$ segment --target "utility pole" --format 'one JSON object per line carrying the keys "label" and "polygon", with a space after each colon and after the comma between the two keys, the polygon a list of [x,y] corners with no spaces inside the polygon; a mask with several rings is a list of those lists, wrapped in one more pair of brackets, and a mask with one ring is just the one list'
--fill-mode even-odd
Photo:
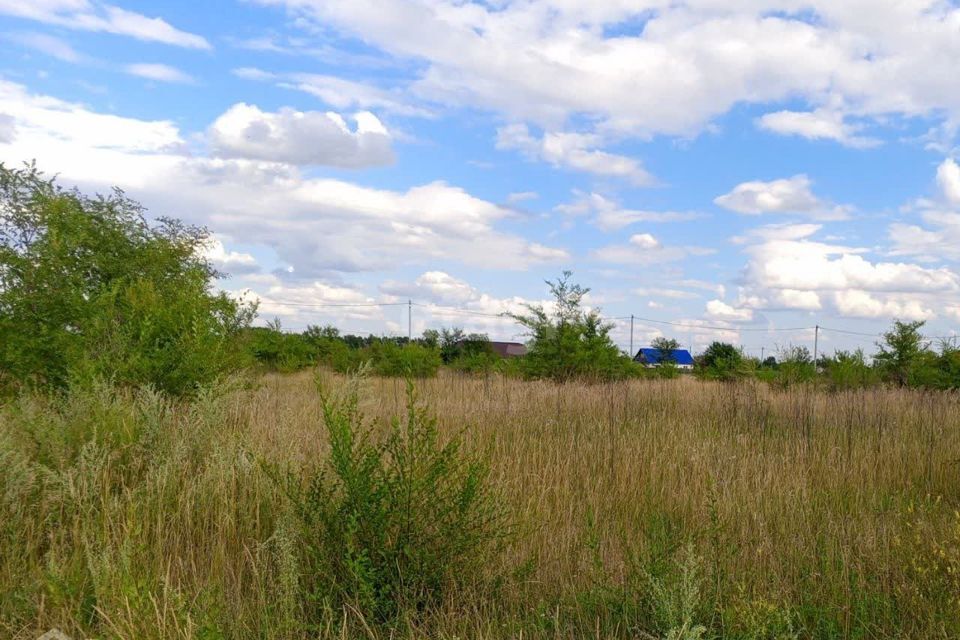
{"label": "utility pole", "polygon": [[634,316],[635,315],[631,314],[630,319],[630,352],[629,354],[632,359],[635,355],[634,350],[634,343],[633,339],[634,335]]}
{"label": "utility pole", "polygon": [[764,357],[765,347],[763,346],[761,346],[761,359],[760,357],[761,365],[761,367],[764,361]]}
{"label": "utility pole", "polygon": [[412,300],[408,298],[408,342],[412,341]]}
{"label": "utility pole", "polygon": [[813,355],[815,370],[816,372],[818,369],[817,359],[818,357],[818,345],[819,327],[818,323],[815,327],[815,332],[814,351]]}

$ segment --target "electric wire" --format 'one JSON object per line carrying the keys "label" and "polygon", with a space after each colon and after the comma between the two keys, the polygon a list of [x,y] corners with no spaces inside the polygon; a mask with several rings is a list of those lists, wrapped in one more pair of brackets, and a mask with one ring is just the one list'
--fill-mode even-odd
{"label": "electric wire", "polygon": [[[603,320],[617,322],[633,320],[642,324],[654,324],[706,331],[765,333],[811,331],[819,328],[820,331],[882,340],[884,333],[871,333],[825,326],[781,327],[750,327],[701,324],[685,321],[662,320],[636,315],[626,316],[600,316]],[[426,304],[411,301],[403,302],[357,302],[353,303],[331,302],[307,302],[271,299],[263,300],[271,304],[301,308],[344,308],[415,307],[438,313],[449,313],[518,322],[509,312],[493,313],[430,303]],[[923,337],[926,340],[960,340],[960,334]]]}

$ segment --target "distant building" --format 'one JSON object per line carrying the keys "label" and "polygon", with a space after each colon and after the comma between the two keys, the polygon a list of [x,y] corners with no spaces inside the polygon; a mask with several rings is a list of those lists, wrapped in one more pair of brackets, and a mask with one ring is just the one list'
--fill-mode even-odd
{"label": "distant building", "polygon": [[[634,357],[635,361],[642,364],[646,367],[651,368],[659,366],[663,358],[660,350],[653,348],[641,348]],[[693,368],[694,364],[693,358],[688,350],[684,349],[675,349],[664,358],[675,363],[678,368],[688,370]]]}
{"label": "distant building", "polygon": [[524,356],[527,352],[527,348],[524,344],[515,342],[509,342],[491,341],[490,345],[493,351],[498,355],[505,358]]}

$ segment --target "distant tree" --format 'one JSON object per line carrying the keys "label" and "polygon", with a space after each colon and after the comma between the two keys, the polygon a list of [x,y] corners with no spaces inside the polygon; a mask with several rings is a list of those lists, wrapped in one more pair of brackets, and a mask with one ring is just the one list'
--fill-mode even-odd
{"label": "distant tree", "polygon": [[361,336],[353,334],[347,334],[341,337],[346,346],[351,349],[359,349],[369,345],[376,341],[375,337],[371,335],[365,336]]}
{"label": "distant tree", "polygon": [[705,351],[700,356],[702,366],[709,367],[717,366],[722,361],[739,361],[742,357],[740,352],[734,345],[715,341],[709,345]]}
{"label": "distant tree", "polygon": [[557,281],[546,281],[555,302],[549,311],[540,305],[527,305],[528,314],[509,314],[513,318],[527,329],[531,339],[529,349],[521,364],[522,370],[527,377],[552,379],[562,381],[578,378],[602,380],[622,378],[632,374],[633,368],[631,360],[623,356],[608,334],[614,325],[602,321],[597,311],[583,309],[583,298],[590,290],[571,282],[572,272],[565,271]]}
{"label": "distant tree", "polygon": [[919,330],[924,326],[925,321],[903,322],[897,319],[890,331],[883,334],[883,342],[877,344],[879,351],[874,357],[874,361],[888,379],[900,386],[905,386],[909,383],[912,370],[919,364],[925,355],[929,353],[929,342],[925,341]]}
{"label": "distant tree", "polygon": [[811,365],[813,362],[813,358],[808,347],[801,345],[792,345],[782,349],[779,360],[780,364],[788,363],[792,363],[804,365]]}
{"label": "distant tree", "polygon": [[334,350],[345,348],[345,344],[340,335],[339,329],[331,325],[318,326],[314,325],[308,325],[306,329],[301,335],[303,342],[308,345],[313,355],[314,362],[327,362]]}
{"label": "distant tree", "polygon": [[784,348],[780,351],[776,373],[775,382],[785,389],[794,384],[809,382],[815,378],[816,373],[812,356],[808,348],[802,345],[792,345]]}
{"label": "distant tree", "polygon": [[421,344],[430,348],[436,348],[439,346],[440,338],[440,332],[435,329],[425,329],[420,339]]}
{"label": "distant tree", "polygon": [[767,356],[760,365],[764,368],[773,369],[778,367],[778,362],[775,356]]}
{"label": "distant tree", "polygon": [[862,349],[858,349],[852,352],[848,351],[838,350],[832,356],[825,356],[820,359],[820,365],[823,376],[832,390],[841,390],[867,387],[879,382],[879,371],[870,365]]}
{"label": "distant tree", "polygon": [[700,375],[709,379],[730,380],[740,377],[744,374],[743,359],[742,353],[734,345],[715,341],[709,345],[705,351],[699,356],[697,370]]}
{"label": "distant tree", "polygon": [[675,361],[674,352],[680,348],[679,342],[675,339],[674,339],[661,336],[654,339],[651,343],[651,347],[658,351],[659,358],[660,362],[671,362]]}
{"label": "distant tree", "polygon": [[442,361],[448,364],[456,359],[460,354],[461,342],[467,337],[462,329],[457,327],[451,328],[444,328],[440,331],[439,338],[439,346]]}
{"label": "distant tree", "polygon": [[120,384],[149,385],[174,394],[188,393],[225,372],[242,365],[246,352],[237,339],[255,315],[255,306],[238,303],[223,293],[212,293],[212,284],[219,275],[203,255],[210,238],[206,230],[166,218],[152,225],[145,219],[142,207],[117,190],[107,196],[87,197],[75,190],[63,190],[32,166],[13,170],[0,163],[0,380],[56,387],[96,377],[108,378]]}
{"label": "distant tree", "polygon": [[428,347],[415,342],[406,341],[402,343],[392,340],[386,340],[372,344],[364,350],[364,358],[370,360],[375,374],[390,377],[425,378],[435,376],[441,363],[440,355],[437,349]]}
{"label": "distant tree", "polygon": [[319,344],[311,336],[317,332],[306,333],[286,332],[282,329],[280,318],[276,318],[263,327],[255,327],[250,330],[251,337],[250,348],[255,360],[259,363],[271,369],[286,372],[290,372],[316,365],[320,356]]}
{"label": "distant tree", "polygon": [[941,349],[937,359],[936,366],[939,373],[937,387],[945,389],[955,389],[960,388],[960,351],[955,342],[948,341],[944,341],[940,344]]}
{"label": "distant tree", "polygon": [[483,357],[485,362],[491,361],[495,355],[491,346],[489,338],[486,334],[474,333],[467,334],[461,329],[455,327],[451,329],[442,329],[439,342],[441,359],[446,364],[452,364],[465,358],[472,359]]}
{"label": "distant tree", "polygon": [[308,340],[314,342],[325,340],[340,339],[340,334],[339,329],[332,325],[325,325],[321,327],[314,325],[308,325],[306,330],[304,332],[304,337]]}

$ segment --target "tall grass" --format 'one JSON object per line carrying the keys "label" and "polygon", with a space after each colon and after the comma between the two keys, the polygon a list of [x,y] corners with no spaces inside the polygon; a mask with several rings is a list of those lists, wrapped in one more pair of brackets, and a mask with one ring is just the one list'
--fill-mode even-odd
{"label": "tall grass", "polygon": [[[506,544],[486,549],[440,592],[384,621],[350,600],[331,600],[319,616],[305,587],[319,573],[303,551],[316,527],[305,528],[288,490],[266,471],[273,466],[309,475],[331,455],[323,401],[310,374],[266,376],[254,389],[218,389],[188,403],[105,387],[58,398],[25,396],[0,409],[0,637],[33,638],[54,626],[75,637],[134,638],[331,638],[335,637],[540,638],[960,638],[960,398],[954,394],[878,389],[825,393],[800,385],[782,391],[757,383],[730,385],[689,380],[638,380],[599,385],[557,384],[444,375],[417,383],[418,398],[435,414],[437,443],[460,441],[463,453],[490,461],[485,484],[500,497],[515,527]],[[391,437],[393,417],[410,415],[404,382],[372,377],[360,383],[356,410],[366,416],[373,439]],[[322,372],[321,385],[328,394],[344,388],[345,378]]]}

